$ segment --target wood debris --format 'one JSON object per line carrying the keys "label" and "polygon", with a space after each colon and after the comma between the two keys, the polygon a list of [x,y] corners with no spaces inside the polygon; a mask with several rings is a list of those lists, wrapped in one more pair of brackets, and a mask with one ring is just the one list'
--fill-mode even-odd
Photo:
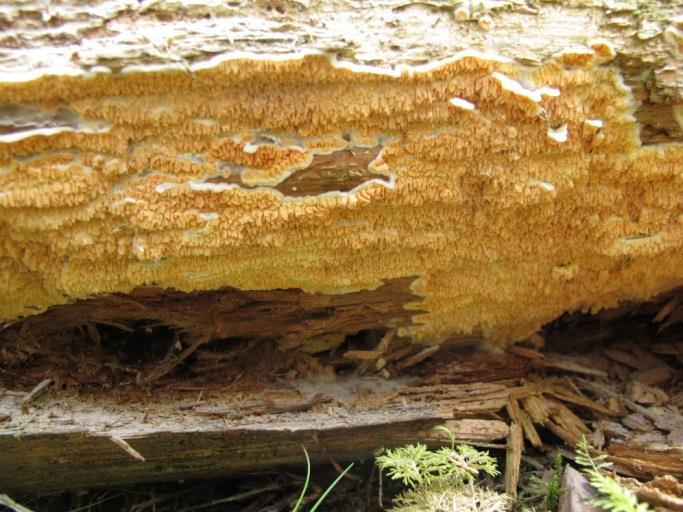
{"label": "wood debris", "polygon": [[665,475],[656,477],[638,488],[636,494],[639,500],[647,502],[654,506],[676,511],[683,511],[683,485],[670,475]]}
{"label": "wood debris", "polygon": [[[366,430],[373,443],[389,429],[395,443],[420,439],[437,442],[446,440],[425,427],[443,423],[461,440],[507,450],[506,489],[514,494],[522,452],[557,450],[558,439],[570,449],[585,436],[598,453],[608,454],[618,474],[649,478],[683,478],[683,382],[680,363],[683,352],[683,332],[669,327],[658,333],[660,326],[679,317],[680,302],[656,322],[652,321],[663,306],[653,307],[629,335],[608,314],[599,318],[599,329],[592,329],[590,319],[571,328],[579,334],[574,344],[559,351],[554,331],[544,332],[540,339],[504,353],[457,353],[436,346],[423,348],[398,338],[395,329],[353,337],[313,337],[270,359],[261,342],[245,339],[222,351],[198,342],[167,351],[163,362],[152,367],[147,376],[172,366],[170,372],[158,377],[160,382],[168,381],[182,357],[193,358],[195,370],[210,371],[218,365],[235,373],[222,389],[206,378],[155,389],[192,393],[192,397],[172,404],[178,423],[209,425],[206,443],[211,446],[211,435],[231,435],[241,443],[261,443],[258,437],[243,437],[243,431],[252,429],[269,439],[275,431],[287,444],[291,461],[298,457],[298,432],[333,432],[339,439],[335,449],[326,443],[319,450],[336,459],[361,440],[348,438],[349,424]],[[9,390],[0,397],[0,442],[12,443],[16,434],[40,433],[69,420],[44,410],[44,399],[31,405],[31,414],[1,404],[31,401],[51,384],[45,380],[28,393]],[[675,507],[680,499],[664,479],[640,490],[643,497]],[[124,440],[131,432],[108,429],[103,433],[130,458],[140,462],[145,458]],[[254,368],[258,368],[274,381],[270,384],[253,380]],[[98,331],[102,344],[110,334],[102,327]],[[401,428],[412,428],[413,439],[406,439]],[[139,442],[145,453],[149,437],[142,435]],[[151,422],[138,427],[155,430],[153,412]],[[362,449],[375,449],[368,440]],[[92,339],[94,328],[84,326]],[[507,444],[490,444],[505,439]]]}
{"label": "wood debris", "polygon": [[505,473],[504,477],[506,493],[514,499],[517,495],[517,489],[520,472],[521,457],[523,449],[523,431],[519,424],[513,422],[510,426],[507,441],[505,465]]}
{"label": "wood debris", "polygon": [[32,389],[26,396],[22,401],[22,406],[25,406],[29,404],[33,401],[44,392],[46,391],[49,386],[53,383],[53,380],[48,378],[43,380]]}
{"label": "wood debris", "polygon": [[[499,440],[505,439],[509,436],[510,428],[506,422],[500,420],[482,419],[469,419],[465,418],[456,420],[447,420],[442,424],[454,434],[456,440],[467,439],[473,442],[484,442],[488,443]],[[451,441],[444,433],[436,429],[433,434],[427,439],[436,439],[444,441]]]}
{"label": "wood debris", "polygon": [[112,435],[108,437],[111,441],[134,459],[141,462],[145,462],[146,461],[145,457],[136,450],[127,442],[122,438],[116,435]]}
{"label": "wood debris", "polygon": [[543,358],[533,362],[535,365],[549,368],[553,368],[583,374],[601,377],[607,377],[608,375],[605,371],[593,368],[590,365],[583,362],[578,358],[560,354],[546,353]]}

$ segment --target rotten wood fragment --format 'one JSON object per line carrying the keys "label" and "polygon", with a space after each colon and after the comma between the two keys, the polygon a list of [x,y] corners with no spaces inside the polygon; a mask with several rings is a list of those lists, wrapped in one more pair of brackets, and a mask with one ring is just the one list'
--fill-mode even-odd
{"label": "rotten wood fragment", "polygon": [[545,410],[549,411],[549,419],[545,425],[554,433],[570,446],[575,446],[586,433],[590,432],[590,430],[581,419],[568,408],[557,400],[547,397],[541,398],[545,403]]}
{"label": "rotten wood fragment", "polygon": [[656,507],[662,507],[667,510],[678,511],[683,511],[683,485],[670,475],[666,475],[656,477],[652,480],[641,486],[636,491],[636,495],[640,501],[644,501]]}
{"label": "rotten wood fragment", "polygon": [[293,400],[257,400],[253,403],[234,404],[229,406],[205,406],[195,407],[194,411],[199,414],[226,417],[232,419],[236,419],[251,416],[257,416],[290,413],[294,413],[307,411],[318,405],[335,401],[331,398],[319,393],[307,399]]}
{"label": "rotten wood fragment", "polygon": [[113,435],[109,437],[111,441],[134,459],[141,462],[145,462],[145,457],[136,450],[127,442],[122,438],[116,435]]}
{"label": "rotten wood fragment", "polygon": [[35,386],[31,391],[22,401],[22,406],[24,407],[29,404],[44,392],[53,383],[52,379],[47,378],[49,379],[45,379]]}
{"label": "rotten wood fragment", "polygon": [[477,383],[475,384],[410,387],[401,388],[394,400],[403,400],[404,396],[436,403],[440,403],[444,406],[452,408],[456,415],[462,416],[493,413],[505,408],[511,390],[503,385],[491,383]]}
{"label": "rotten wood fragment", "polygon": [[[444,421],[442,425],[452,432],[458,442],[466,439],[470,442],[479,444],[484,443],[489,443],[509,437],[509,426],[504,421],[487,419],[465,419],[451,420]],[[445,435],[446,434],[436,429],[430,439],[438,439],[444,441],[450,441],[450,438]]]}
{"label": "rotten wood fragment", "polygon": [[550,353],[546,353],[543,358],[534,361],[534,365],[552,368],[583,374],[602,377],[607,377],[607,373],[601,370],[593,368],[585,364],[579,359],[571,356],[560,354]]}
{"label": "rotten wood fragment", "polygon": [[576,394],[566,387],[552,381],[544,380],[536,383],[538,389],[542,389],[543,393],[561,400],[570,403],[591,409],[602,414],[608,415],[612,415],[613,411],[584,396]]}
{"label": "rotten wood fragment", "polygon": [[683,448],[663,447],[629,443],[612,443],[607,447],[607,452],[611,460],[637,476],[647,476],[651,477],[656,475],[669,474],[679,478],[683,477]]}
{"label": "rotten wood fragment", "polygon": [[665,383],[673,377],[674,373],[670,368],[663,366],[659,366],[634,372],[631,375],[632,379],[643,383],[652,386]]}
{"label": "rotten wood fragment", "polygon": [[439,351],[440,347],[438,345],[436,346],[429,347],[422,350],[416,354],[401,361],[396,365],[400,369],[404,369],[409,367],[414,366],[424,361]]}
{"label": "rotten wood fragment", "polygon": [[505,475],[504,477],[506,494],[510,496],[514,499],[517,495],[517,489],[520,472],[521,457],[523,449],[523,429],[516,423],[511,423],[507,440],[507,445],[505,463]]}
{"label": "rotten wood fragment", "polygon": [[543,443],[539,435],[529,414],[524,410],[520,410],[520,424],[523,429],[525,437],[534,447],[539,448],[543,447]]}
{"label": "rotten wood fragment", "polygon": [[360,361],[373,361],[377,359],[381,356],[381,352],[377,351],[365,350],[349,350],[344,353],[343,358]]}
{"label": "rotten wood fragment", "polygon": [[[421,301],[408,289],[413,279],[392,279],[376,289],[339,295],[309,294],[300,290],[246,291],[228,288],[215,291],[186,293],[150,287],[134,289],[129,295],[106,295],[57,307],[0,330],[0,361],[5,367],[22,368],[14,380],[49,378],[79,385],[101,385],[104,379],[112,383],[136,381],[141,384],[154,383],[170,375],[180,365],[196,366],[201,369],[221,370],[220,358],[231,358],[231,351],[243,341],[265,343],[276,340],[280,349],[286,351],[304,347],[308,339],[329,335],[339,343],[348,335],[408,325],[418,310],[406,310],[403,305]],[[140,355],[130,363],[121,349],[122,344],[130,351],[139,350]],[[92,350],[93,325],[103,327],[98,330],[98,350]],[[61,356],[66,352],[79,362],[79,371],[75,371],[72,363]],[[0,377],[4,382],[12,383],[11,374],[3,372]],[[209,365],[205,362],[212,357],[217,361]],[[78,335],[80,326],[84,326],[82,338]],[[31,352],[27,353],[27,342],[30,338]],[[402,354],[389,354],[390,360]],[[269,321],[260,321],[265,313]]]}

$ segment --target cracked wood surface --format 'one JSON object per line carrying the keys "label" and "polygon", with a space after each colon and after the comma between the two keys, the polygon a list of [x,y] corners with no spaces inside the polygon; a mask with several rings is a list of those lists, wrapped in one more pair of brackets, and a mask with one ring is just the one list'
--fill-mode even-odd
{"label": "cracked wood surface", "polygon": [[[419,440],[437,440],[432,427],[447,422],[460,441],[489,442],[504,439],[507,434],[507,425],[486,415],[497,407],[482,404],[492,392],[489,385],[481,392],[476,385],[464,385],[458,394],[430,401],[406,391],[399,396],[400,382],[352,378],[348,383],[338,379],[336,391],[353,384],[357,396],[346,395],[352,402],[346,404],[338,399],[331,384],[324,393],[302,398],[295,391],[272,390],[252,398],[213,395],[198,403],[194,398],[169,401],[150,399],[121,404],[101,396],[52,396],[22,409],[22,394],[6,393],[0,400],[0,487],[5,491],[36,491],[138,482],[233,475],[301,462],[301,444],[305,445],[313,461],[324,463],[331,457],[345,459],[370,457],[381,447],[392,447]],[[501,393],[506,394],[507,388],[499,387]],[[365,386],[372,392],[360,392]]]}

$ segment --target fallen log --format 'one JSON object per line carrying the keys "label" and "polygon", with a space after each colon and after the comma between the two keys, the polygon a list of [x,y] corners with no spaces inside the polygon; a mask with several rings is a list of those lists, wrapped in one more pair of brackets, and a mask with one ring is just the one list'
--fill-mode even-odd
{"label": "fallen log", "polygon": [[[346,460],[370,458],[380,449],[416,442],[440,442],[432,427],[446,424],[462,442],[487,443],[506,439],[507,424],[488,415],[495,407],[485,406],[475,397],[491,395],[491,385],[462,385],[458,393],[440,400],[426,400],[412,388],[401,391],[399,384],[388,381],[378,384],[375,378],[336,382],[335,387],[355,401],[348,407],[333,395],[331,386],[323,393],[305,398],[291,398],[298,393],[271,392],[272,399],[264,400],[268,393],[260,393],[252,399],[244,396],[238,398],[213,393],[217,398],[175,400],[147,398],[121,402],[101,394],[88,396],[54,396],[29,408],[22,408],[23,396],[19,393],[6,393],[0,400],[0,487],[5,492],[40,492],[139,482],[213,477],[267,470],[277,466],[303,464],[301,445],[305,446],[314,462],[325,463],[335,459]],[[362,402],[348,393],[348,387],[373,389],[374,393]]]}
{"label": "fallen log", "polygon": [[[174,402],[169,388],[224,382],[233,388],[265,374],[278,384],[315,375],[376,374],[391,377],[442,354],[436,345],[506,345],[528,337],[567,310],[597,310],[626,300],[648,298],[683,285],[683,181],[683,79],[681,2],[599,4],[591,2],[464,2],[449,4],[397,0],[318,2],[195,2],[106,0],[56,3],[29,0],[0,5],[0,318],[0,404],[0,492],[209,476],[299,462],[302,442],[320,462],[326,457],[367,457],[379,446],[423,439],[438,421],[485,420],[506,404],[533,445],[543,446],[537,425],[571,443],[585,430],[566,407],[527,389],[510,402],[505,385],[488,383],[482,397],[437,372],[431,384],[397,386],[395,402],[350,408],[334,393],[307,393],[272,398],[261,388],[244,394],[240,405],[227,395]],[[561,355],[536,359],[538,371],[561,368],[590,375],[605,374]],[[672,298],[658,319],[665,325],[678,303]],[[118,399],[135,385],[152,393]],[[479,382],[484,367],[469,369],[468,382]],[[353,404],[375,393],[346,393]],[[650,382],[668,377],[660,372],[639,377]],[[459,424],[465,441],[473,425]]]}

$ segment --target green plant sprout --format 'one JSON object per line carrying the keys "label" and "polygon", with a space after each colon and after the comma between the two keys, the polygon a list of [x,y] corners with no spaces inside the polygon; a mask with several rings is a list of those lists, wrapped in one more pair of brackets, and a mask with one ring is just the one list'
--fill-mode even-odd
{"label": "green plant sprout", "polygon": [[406,445],[398,448],[385,450],[383,454],[376,457],[376,465],[393,480],[400,481],[409,489],[394,499],[394,511],[409,512],[441,511],[446,512],[456,511],[463,512],[478,510],[507,510],[510,501],[507,496],[474,485],[481,472],[493,477],[500,474],[496,467],[496,460],[484,451],[480,451],[469,445],[457,444],[453,432],[442,425],[434,429],[450,437],[450,445],[433,450],[429,450],[426,445],[419,443]]}
{"label": "green plant sprout", "polygon": [[419,443],[407,445],[394,449],[389,449],[375,459],[379,469],[386,471],[388,476],[394,480],[401,480],[404,485],[411,487],[430,483],[437,479],[448,479],[454,483],[462,483],[471,482],[482,472],[492,476],[498,476],[495,459],[486,452],[480,451],[466,444],[456,444],[454,435],[447,427],[439,426],[434,429],[449,435],[452,445],[439,448],[435,451],[429,450],[426,445]]}
{"label": "green plant sprout", "polygon": [[[311,473],[311,465],[309,456],[304,445],[301,446],[305,456],[307,468],[307,472],[303,488],[293,509],[292,512],[299,512],[301,506],[309,486]],[[354,465],[354,463],[350,463],[327,488],[321,495],[310,510],[310,512],[315,512],[338,483],[350,470]]]}
{"label": "green plant sprout", "polygon": [[[558,451],[553,458],[553,471],[550,478],[547,482],[537,474],[534,474],[529,477],[527,488],[518,501],[518,506],[521,510],[545,512],[554,512],[558,507],[561,494],[564,490],[561,486],[563,467],[563,460],[561,455]],[[537,504],[533,506],[525,506],[525,503],[530,501]]]}
{"label": "green plant sprout", "polygon": [[639,503],[634,493],[621,485],[613,478],[605,474],[612,466],[605,455],[594,457],[590,455],[590,446],[584,436],[577,444],[575,449],[576,453],[575,462],[583,467],[582,471],[588,478],[590,484],[596,489],[598,497],[591,500],[591,504],[609,512],[653,512],[648,503]]}

